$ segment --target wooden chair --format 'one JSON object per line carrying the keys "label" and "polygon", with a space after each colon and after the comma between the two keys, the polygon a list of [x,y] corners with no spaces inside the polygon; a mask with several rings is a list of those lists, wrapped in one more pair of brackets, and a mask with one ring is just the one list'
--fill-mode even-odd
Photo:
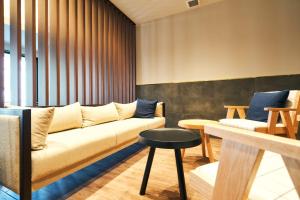
{"label": "wooden chair", "polygon": [[300,191],[300,141],[290,139],[231,127],[219,125],[206,125],[205,132],[210,135],[214,135],[223,139],[221,148],[220,161],[201,166],[195,169],[190,172],[190,185],[202,199],[223,200],[244,200],[249,199],[253,200],[262,199],[299,199]]}
{"label": "wooden chair", "polygon": [[[246,106],[224,106],[227,110],[227,114],[226,119],[221,119],[220,124],[233,127],[251,130],[258,132],[266,133],[271,134],[286,134],[290,138],[296,139],[295,135],[298,131],[298,129],[300,118],[300,90],[291,90],[289,94],[285,108],[265,108],[265,111],[269,111],[268,118],[268,122],[261,122],[250,120],[245,119],[246,117],[246,111],[244,111],[250,107]],[[233,119],[236,110],[240,119]],[[282,123],[277,123],[280,115]]]}

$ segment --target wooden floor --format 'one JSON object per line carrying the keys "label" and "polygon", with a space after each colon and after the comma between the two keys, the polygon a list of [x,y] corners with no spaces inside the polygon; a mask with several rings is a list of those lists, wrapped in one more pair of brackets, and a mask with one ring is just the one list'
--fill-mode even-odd
{"label": "wooden floor", "polygon": [[[142,146],[143,145],[136,144],[111,156],[52,184],[38,191],[33,193],[33,199],[53,200],[62,199],[79,200],[83,199],[94,200],[132,200],[137,199],[174,200],[179,199],[179,195],[177,175],[174,150],[158,149],[156,150],[148,184],[146,195],[140,197],[139,192],[141,183],[149,149]],[[184,166],[187,191],[189,199],[200,199],[189,187],[189,171],[201,165],[208,163],[208,159],[202,157],[201,146],[189,149],[187,148],[183,164]],[[5,188],[0,189],[0,199],[10,200],[14,199],[18,199],[18,196]],[[219,155],[220,145],[220,140],[216,139],[212,139],[213,150],[217,159]]]}

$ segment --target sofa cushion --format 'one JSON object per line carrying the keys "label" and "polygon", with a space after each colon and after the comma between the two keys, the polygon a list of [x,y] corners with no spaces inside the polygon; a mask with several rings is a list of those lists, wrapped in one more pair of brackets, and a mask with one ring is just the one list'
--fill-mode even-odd
{"label": "sofa cushion", "polygon": [[89,158],[107,150],[115,146],[116,144],[116,136],[113,129],[108,126],[97,125],[97,126],[69,130],[49,135],[47,141],[47,147],[40,151],[32,151],[32,181],[38,180],[54,173],[60,170],[71,167],[75,164],[81,161]]}
{"label": "sofa cushion", "polygon": [[53,118],[54,112],[54,108],[52,107],[48,108],[32,108],[31,111],[31,142],[31,149],[34,150],[39,150],[43,149],[46,145],[46,139],[48,135],[48,131],[50,127]]}
{"label": "sofa cushion", "polygon": [[85,160],[93,156],[98,155],[115,147],[116,145],[125,143],[137,138],[140,132],[146,130],[160,127],[165,124],[165,118],[160,118],[147,119],[133,118],[106,123],[84,128],[69,130],[49,135],[47,141],[47,147],[40,151],[32,151],[32,180],[37,181],[66,168],[71,167],[80,161]]}
{"label": "sofa cushion", "polygon": [[249,109],[247,113],[247,119],[252,120],[264,122],[267,122],[268,118],[268,112],[264,110],[264,108],[269,107],[273,107],[280,108],[285,106],[287,98],[289,94],[289,90],[284,90],[284,91],[264,92],[256,92],[252,98],[250,104]]}
{"label": "sofa cushion", "polygon": [[[242,119],[222,119],[218,121],[221,123],[219,124],[223,125],[238,128],[249,130],[255,131],[256,128],[261,127],[267,127],[267,123],[265,122],[256,121],[252,120]],[[278,127],[283,127],[284,125],[280,123],[279,123],[275,126]]]}
{"label": "sofa cushion", "polygon": [[113,128],[116,132],[117,140],[117,144],[121,144],[133,139],[137,138],[140,132],[150,129],[158,128],[164,126],[165,122],[165,118],[160,117],[156,117],[154,118],[147,118],[149,119],[141,118],[132,118],[115,122],[112,124]]}
{"label": "sofa cushion", "polygon": [[129,103],[127,104],[115,103],[115,105],[117,109],[119,116],[119,120],[127,119],[133,117],[135,113],[137,105],[137,104],[136,100],[135,102]]}
{"label": "sofa cushion", "polygon": [[64,107],[56,107],[54,111],[54,115],[53,118],[49,131],[49,133],[57,132],[75,128],[80,128],[82,125],[82,117],[80,104],[78,102]]}
{"label": "sofa cushion", "polygon": [[112,103],[102,106],[95,107],[81,106],[82,115],[83,119],[83,123],[82,126],[85,127],[91,126],[107,122],[118,120],[119,117],[118,112],[114,103]]}
{"label": "sofa cushion", "polygon": [[149,101],[151,100],[138,99],[137,102],[137,106],[136,111],[134,117],[137,118],[153,118],[154,116],[154,115],[158,101],[156,100]]}

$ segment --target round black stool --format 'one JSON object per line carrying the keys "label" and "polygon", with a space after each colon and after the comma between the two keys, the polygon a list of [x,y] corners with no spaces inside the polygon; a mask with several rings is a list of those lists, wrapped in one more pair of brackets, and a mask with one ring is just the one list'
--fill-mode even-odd
{"label": "round black stool", "polygon": [[184,129],[172,128],[162,128],[160,129],[156,129],[144,131],[140,133],[139,142],[151,147],[150,149],[146,166],[142,183],[140,191],[140,195],[144,195],[146,190],[148,180],[150,172],[155,151],[156,148],[173,149],[175,150],[175,154],[177,170],[179,186],[180,194],[180,198],[184,200],[187,199],[183,167],[181,153],[180,148],[187,148],[194,147],[201,144],[201,139],[199,135],[189,130]]}

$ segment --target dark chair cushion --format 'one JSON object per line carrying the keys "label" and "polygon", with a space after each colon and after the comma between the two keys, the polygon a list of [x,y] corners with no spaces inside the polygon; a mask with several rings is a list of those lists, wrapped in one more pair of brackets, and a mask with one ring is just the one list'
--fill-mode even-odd
{"label": "dark chair cushion", "polygon": [[268,111],[264,111],[264,108],[269,107],[280,108],[284,107],[289,94],[289,90],[284,90],[284,91],[264,92],[256,92],[252,98],[250,104],[246,119],[264,122],[267,122],[268,118]]}
{"label": "dark chair cushion", "polygon": [[154,115],[158,101],[156,100],[149,101],[151,100],[149,100],[137,99],[137,106],[136,111],[134,117],[139,118],[153,118],[154,116]]}

